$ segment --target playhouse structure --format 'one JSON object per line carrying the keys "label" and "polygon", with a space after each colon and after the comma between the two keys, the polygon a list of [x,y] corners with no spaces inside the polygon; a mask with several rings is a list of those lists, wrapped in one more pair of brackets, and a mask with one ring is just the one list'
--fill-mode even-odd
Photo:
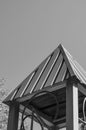
{"label": "playhouse structure", "polygon": [[63,127],[67,130],[79,130],[79,127],[82,127],[84,129],[86,123],[85,110],[85,103],[86,97],[85,99],[86,93],[86,73],[83,69],[77,62],[62,45],[59,45],[34,71],[33,70],[27,78],[21,82],[19,86],[12,91],[4,101],[4,103],[8,105],[9,107],[9,113],[7,130],[18,130],[19,111],[22,115],[20,129],[21,130],[25,130],[25,128],[24,123],[25,119],[29,117],[31,120],[30,126],[30,130],[33,130],[34,121],[40,124],[40,128],[43,130],[46,128],[48,130],[61,130]]}

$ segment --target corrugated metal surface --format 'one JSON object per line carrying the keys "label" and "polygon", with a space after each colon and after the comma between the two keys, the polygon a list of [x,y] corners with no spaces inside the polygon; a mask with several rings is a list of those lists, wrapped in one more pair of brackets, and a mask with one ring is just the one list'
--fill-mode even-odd
{"label": "corrugated metal surface", "polygon": [[72,57],[62,45],[59,45],[44,61],[29,75],[15,90],[5,99],[5,103],[7,101],[13,100],[17,98],[21,97],[25,96],[24,97],[28,94],[30,94],[39,90],[41,90],[46,87],[48,86],[52,86],[55,83],[59,83],[57,82],[63,81],[71,76],[76,75],[77,78],[82,82],[86,84],[86,74],[82,68]]}

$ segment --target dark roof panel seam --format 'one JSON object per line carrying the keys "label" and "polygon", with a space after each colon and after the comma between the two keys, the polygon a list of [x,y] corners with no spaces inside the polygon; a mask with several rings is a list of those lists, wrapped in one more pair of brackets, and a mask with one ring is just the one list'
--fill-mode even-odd
{"label": "dark roof panel seam", "polygon": [[[59,58],[61,54],[61,51],[60,51],[56,60],[48,76],[44,84],[43,89],[45,85],[52,72]],[[52,85],[51,83],[50,85]]]}
{"label": "dark roof panel seam", "polygon": [[60,56],[60,52],[58,53],[57,54],[53,62],[53,63],[50,68],[47,75],[46,76],[40,88],[40,89],[44,88],[45,83],[47,82],[48,78],[50,75],[53,69],[53,68],[57,61],[59,56]]}
{"label": "dark roof panel seam", "polygon": [[33,72],[29,80],[23,90],[20,96],[21,98],[29,85],[35,74],[35,72]]}
{"label": "dark roof panel seam", "polygon": [[[55,74],[55,73],[51,83],[52,86],[54,83],[55,78],[56,78],[57,74],[59,73],[59,70],[61,66],[62,65],[63,59],[61,61]],[[59,58],[63,54],[60,54]],[[63,58],[63,57],[62,57]]]}
{"label": "dark roof panel seam", "polygon": [[64,81],[67,70],[67,67],[66,70],[65,70],[61,81]]}
{"label": "dark roof panel seam", "polygon": [[42,76],[42,75],[44,72],[52,57],[52,55],[49,57],[48,58],[44,66],[43,67],[43,68],[38,77],[31,90],[30,93],[32,93],[36,87],[39,81]]}
{"label": "dark roof panel seam", "polygon": [[63,59],[58,71],[58,72],[53,82],[53,85],[56,81],[56,79],[57,79],[61,69],[64,63],[64,59]]}
{"label": "dark roof panel seam", "polygon": [[30,81],[27,85],[22,95],[23,97],[24,95],[24,94],[27,90],[30,84],[34,78],[35,74],[36,75],[38,68],[33,72],[33,73],[32,77]]}

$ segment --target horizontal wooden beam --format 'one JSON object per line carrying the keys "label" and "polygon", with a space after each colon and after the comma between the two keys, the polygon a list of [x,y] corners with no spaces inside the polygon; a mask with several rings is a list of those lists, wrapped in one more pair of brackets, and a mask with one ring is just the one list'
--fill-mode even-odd
{"label": "horizontal wooden beam", "polygon": [[[66,87],[67,83],[66,84],[67,81],[65,79],[65,81],[57,83],[51,86],[49,86],[41,90],[35,92],[31,94],[26,95],[22,97],[16,99],[16,102],[17,100],[20,104],[21,103],[25,101],[29,100],[38,92],[47,91],[51,92],[56,91],[65,87]],[[40,96],[44,94],[43,93],[41,94],[40,95]]]}

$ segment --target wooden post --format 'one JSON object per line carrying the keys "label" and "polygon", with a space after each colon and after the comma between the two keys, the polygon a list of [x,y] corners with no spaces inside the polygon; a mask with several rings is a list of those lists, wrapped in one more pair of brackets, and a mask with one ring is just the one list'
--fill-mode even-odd
{"label": "wooden post", "polygon": [[79,129],[78,124],[78,88],[74,85],[70,83],[69,83],[66,88],[66,130],[78,130]]}
{"label": "wooden post", "polygon": [[18,128],[18,124],[19,110],[19,104],[17,103],[12,103],[10,106],[9,112],[8,123],[7,130],[17,130]]}

